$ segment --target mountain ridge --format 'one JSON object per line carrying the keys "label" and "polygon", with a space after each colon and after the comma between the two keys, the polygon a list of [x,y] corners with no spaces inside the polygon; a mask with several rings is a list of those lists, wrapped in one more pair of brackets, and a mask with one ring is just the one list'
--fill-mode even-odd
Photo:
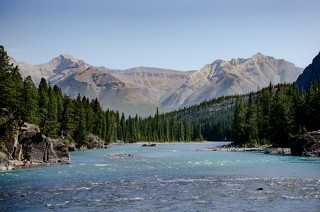
{"label": "mountain ridge", "polygon": [[282,59],[276,59],[270,56],[266,56],[261,53],[258,53],[247,59],[241,58],[235,58],[228,61],[219,59],[203,66],[200,70],[194,71],[181,71],[170,69],[164,69],[153,67],[136,67],[124,70],[112,69],[103,66],[97,67],[90,65],[79,59],[67,54],[62,54],[54,58],[47,63],[38,65],[32,65],[15,61],[13,62],[19,66],[23,78],[30,74],[37,85],[42,77],[46,79],[53,85],[59,85],[64,93],[73,97],[79,93],[86,96],[90,99],[97,98],[107,108],[115,109],[130,115],[137,113],[142,116],[146,116],[153,115],[158,106],[161,112],[165,112],[197,104],[203,101],[225,95],[241,94],[256,90],[259,86],[264,87],[271,83],[294,82],[302,72],[302,68],[297,67],[293,64]]}

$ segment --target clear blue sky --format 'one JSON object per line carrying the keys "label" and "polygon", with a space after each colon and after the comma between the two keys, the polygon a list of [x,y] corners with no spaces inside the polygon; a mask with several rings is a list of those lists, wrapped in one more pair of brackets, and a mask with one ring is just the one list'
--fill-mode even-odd
{"label": "clear blue sky", "polygon": [[0,0],[0,44],[5,46],[9,54],[17,60],[35,64],[45,63],[61,54],[70,54],[92,65],[124,69],[139,66],[147,66],[185,70],[195,70],[217,59],[247,58],[258,52],[290,61],[303,68],[308,65],[320,50],[320,0],[315,0]]}

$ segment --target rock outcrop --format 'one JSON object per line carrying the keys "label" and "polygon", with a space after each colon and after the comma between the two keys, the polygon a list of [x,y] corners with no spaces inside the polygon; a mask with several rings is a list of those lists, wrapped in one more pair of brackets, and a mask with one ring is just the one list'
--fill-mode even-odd
{"label": "rock outcrop", "polygon": [[0,152],[0,171],[12,170],[14,168],[10,165],[7,155],[2,152]]}
{"label": "rock outcrop", "polygon": [[1,127],[0,142],[0,170],[9,170],[19,166],[36,165],[44,164],[65,163],[70,162],[70,154],[66,144],[68,142],[61,139],[52,139],[45,136],[41,133],[39,128],[37,125],[26,123],[19,127],[11,113],[5,109],[0,109],[0,121]]}
{"label": "rock outcrop", "polygon": [[41,163],[56,163],[61,162],[66,163],[70,161],[70,155],[68,149],[64,143],[59,139],[53,139],[45,137],[44,135],[40,133],[39,129],[36,125],[30,124],[24,124],[21,128],[19,136],[19,145],[21,145],[20,149],[22,158],[17,159],[28,160],[32,162]]}
{"label": "rock outcrop", "polygon": [[308,133],[303,135],[298,139],[294,142],[291,148],[291,155],[298,156],[316,156],[320,157],[320,130],[311,132]]}
{"label": "rock outcrop", "polygon": [[89,134],[88,138],[89,140],[89,142],[87,146],[88,146],[88,149],[95,149],[104,148],[105,146],[102,140],[96,136],[92,134]]}

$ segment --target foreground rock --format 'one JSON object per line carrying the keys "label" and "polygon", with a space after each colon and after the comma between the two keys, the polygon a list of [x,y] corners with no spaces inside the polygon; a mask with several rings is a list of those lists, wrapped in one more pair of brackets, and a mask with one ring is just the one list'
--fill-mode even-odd
{"label": "foreground rock", "polygon": [[18,153],[17,155],[22,156],[14,159],[21,160],[26,160],[31,162],[42,163],[66,163],[70,161],[70,155],[68,149],[61,139],[54,139],[48,138],[39,132],[39,128],[35,125],[31,124],[24,124],[21,128],[19,136],[19,141],[16,149]]}
{"label": "foreground rock", "polygon": [[6,131],[0,135],[0,170],[10,170],[21,166],[26,167],[34,165],[43,165],[59,163],[70,163],[70,154],[67,145],[68,141],[61,139],[54,139],[44,136],[37,125],[25,123],[19,127],[11,113],[4,109],[0,109],[0,119],[1,129]]}
{"label": "foreground rock", "polygon": [[317,131],[311,132],[310,132],[303,135],[298,139],[294,142],[291,148],[291,155],[298,156],[315,156],[320,157],[320,130]]}

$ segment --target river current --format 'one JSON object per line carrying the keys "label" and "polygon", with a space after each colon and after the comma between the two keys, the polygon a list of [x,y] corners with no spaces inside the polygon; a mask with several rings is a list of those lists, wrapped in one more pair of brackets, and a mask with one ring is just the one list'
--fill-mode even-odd
{"label": "river current", "polygon": [[71,152],[72,164],[36,167],[4,172],[0,172],[0,211],[320,211],[320,159],[316,158],[270,155],[253,152],[228,152],[196,151],[223,144],[216,142],[210,143],[188,144],[161,144],[156,147],[143,147],[137,144],[116,146],[106,149]]}

